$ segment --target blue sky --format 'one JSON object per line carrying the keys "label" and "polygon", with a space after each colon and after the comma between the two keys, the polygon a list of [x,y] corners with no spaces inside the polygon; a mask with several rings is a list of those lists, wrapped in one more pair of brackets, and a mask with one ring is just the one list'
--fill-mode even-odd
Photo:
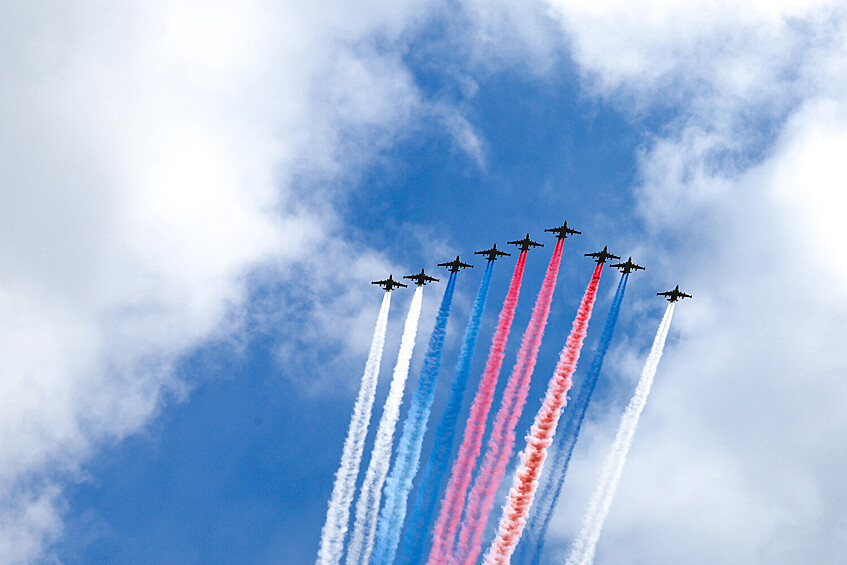
{"label": "blue sky", "polygon": [[[180,362],[180,374],[197,387],[185,402],[168,407],[143,435],[126,440],[88,464],[91,482],[76,488],[71,506],[81,530],[68,537],[87,540],[81,549],[71,540],[66,557],[71,562],[269,562],[306,563],[313,559],[355,392],[352,388],[303,401],[304,390],[292,384],[286,361],[273,355],[280,336],[271,330],[268,336],[248,333],[244,351],[221,351],[222,344],[210,345]],[[561,75],[540,81],[507,71],[485,78],[466,111],[486,145],[486,168],[481,170],[440,128],[428,128],[386,150],[363,174],[358,188],[341,211],[346,226],[412,272],[420,265],[437,270],[414,233],[419,227],[468,258],[473,251],[530,233],[547,246],[531,254],[520,311],[507,363],[511,363],[555,240],[541,231],[566,219],[586,233],[567,242],[566,260],[531,401],[537,406],[594,263],[581,256],[639,225],[630,212],[632,196],[625,188],[633,183],[639,126],[610,109],[581,99],[573,73],[564,60]],[[480,374],[492,328],[517,254],[498,262],[494,287],[474,374]],[[441,397],[446,393],[468,304],[451,321],[452,337],[439,388]],[[374,418],[378,417],[397,348],[388,348],[383,363],[383,380]],[[630,327],[648,340],[661,305]],[[479,269],[461,274],[462,293],[470,299],[482,273]],[[391,317],[402,319],[410,293],[396,293]],[[421,324],[417,358],[421,358],[432,325]],[[443,289],[443,283],[427,289],[428,307],[434,308]],[[345,381],[359,377],[364,359],[336,377]],[[447,78],[422,75],[422,87]],[[604,281],[607,292],[618,276],[612,270]],[[375,305],[381,298],[375,287],[366,297]],[[646,295],[651,288],[637,282],[633,287]],[[323,369],[317,363],[306,369],[318,373]],[[267,299],[286,289],[275,288]]]}
{"label": "blue sky", "polygon": [[[617,332],[550,536],[562,548],[574,533],[664,307],[654,294],[678,283],[696,299],[682,304],[597,555],[597,563],[832,563],[842,550],[847,521],[839,447],[846,438],[843,337],[844,227],[843,149],[847,149],[847,100],[843,95],[845,11],[829,2],[703,3],[605,2],[590,8],[564,0],[531,2],[369,2],[367,6],[222,1],[210,6],[186,2],[129,4],[123,8],[11,5],[0,53],[13,86],[0,95],[11,116],[0,127],[0,308],[4,325],[0,467],[0,551],[10,563],[310,563],[313,559],[381,295],[369,282],[393,272],[395,277],[529,233],[547,246],[531,253],[503,373],[509,368],[555,241],[541,230],[566,220],[584,234],[567,241],[553,307],[519,437],[528,429],[594,264],[581,255],[604,246],[649,268],[631,279]],[[438,419],[481,268],[460,274],[433,415]],[[498,262],[471,375],[478,377],[516,255]],[[396,292],[373,417],[379,417],[411,292]],[[408,388],[413,390],[443,284],[428,287]],[[577,383],[597,338],[619,275],[605,272]]]}

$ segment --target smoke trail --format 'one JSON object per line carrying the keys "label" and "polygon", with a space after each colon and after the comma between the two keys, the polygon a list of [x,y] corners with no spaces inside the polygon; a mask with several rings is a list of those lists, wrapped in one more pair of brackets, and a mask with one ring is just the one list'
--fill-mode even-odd
{"label": "smoke trail", "polygon": [[675,305],[672,301],[668,306],[658,330],[634,394],[625,410],[612,447],[603,465],[602,472],[590,501],[581,531],[575,541],[565,565],[588,565],[593,563],[596,547],[604,522],[609,510],[642,412],[646,403],[655,374],[662,355]]}
{"label": "smoke trail", "polygon": [[542,470],[548,447],[552,441],[561,412],[567,401],[567,394],[572,384],[572,378],[586,334],[603,266],[600,262],[596,267],[581,302],[553,376],[549,382],[545,398],[531,428],[526,447],[521,455],[521,463],[516,472],[514,482],[501,516],[498,533],[485,558],[485,565],[508,565],[512,553],[520,538]]}
{"label": "smoke trail", "polygon": [[371,565],[389,565],[393,563],[403,524],[405,520],[408,496],[412,486],[413,479],[418,469],[421,449],[434,397],[435,385],[440,368],[443,345],[455,286],[456,272],[451,272],[436,319],[435,325],[429,342],[417,388],[411,401],[408,414],[404,422],[394,465],[385,483],[385,503],[379,518],[373,556]]}
{"label": "smoke trail", "polygon": [[559,240],[552,256],[528,326],[524,334],[516,362],[505,388],[500,408],[497,413],[480,469],[469,495],[457,550],[454,554],[454,561],[468,565],[475,565],[481,551],[482,540],[496,494],[514,450],[516,426],[526,401],[530,383],[551,305],[560,263],[564,240]]}
{"label": "smoke trail", "polygon": [[402,565],[416,565],[421,559],[422,548],[437,501],[436,495],[446,472],[453,447],[457,423],[467,385],[470,367],[479,332],[483,312],[486,304],[494,263],[492,259],[486,266],[466,329],[452,383],[450,395],[440,422],[436,429],[432,451],[423,472],[418,486],[399,561]]}
{"label": "smoke trail", "polygon": [[402,401],[405,384],[409,370],[421,308],[423,287],[419,286],[414,293],[406,320],[397,361],[381,419],[378,427],[369,465],[361,488],[356,506],[354,529],[351,539],[346,561],[348,565],[359,563],[363,565],[368,562],[372,548],[382,487],[388,472],[394,433]]}
{"label": "smoke trail", "polygon": [[317,565],[336,565],[341,562],[344,540],[347,532],[350,506],[352,501],[373,405],[386,332],[391,293],[385,292],[377,320],[364,373],[343,447],[341,462],[338,469],[329,502],[327,516],[322,531],[317,560]]}
{"label": "smoke trail", "polygon": [[572,403],[564,428],[554,436],[555,448],[554,455],[548,475],[536,497],[520,543],[512,562],[538,565],[542,554],[547,529],[560,495],[571,456],[602,367],[604,359],[611,342],[628,280],[628,274],[623,274],[620,280],[596,350],[589,370],[582,384],[576,401]]}
{"label": "smoke trail", "polygon": [[467,490],[476,461],[479,454],[486,420],[492,403],[498,377],[502,366],[506,344],[518,301],[526,258],[526,251],[520,253],[506,298],[500,313],[484,370],[468,416],[462,443],[453,466],[434,531],[433,545],[428,561],[429,565],[440,565],[447,562],[448,556],[452,555],[454,540],[458,526]]}

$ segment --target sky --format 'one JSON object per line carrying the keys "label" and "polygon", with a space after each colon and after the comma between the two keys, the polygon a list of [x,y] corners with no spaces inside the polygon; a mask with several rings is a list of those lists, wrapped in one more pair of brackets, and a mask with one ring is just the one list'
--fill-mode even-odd
{"label": "sky", "polygon": [[[671,1],[474,0],[271,2],[262,0],[75,2],[8,0],[0,20],[0,106],[0,473],[0,552],[4,563],[312,563],[382,294],[369,281],[409,273],[529,233],[547,245],[531,253],[506,363],[508,370],[553,246],[542,230],[566,220],[584,234],[569,240],[519,439],[528,428],[594,265],[581,254],[604,247],[648,267],[630,280],[618,328],[549,533],[553,558],[563,562],[665,306],[654,293],[678,285],[695,297],[679,304],[653,390],[597,550],[597,564],[840,563],[847,538],[845,333],[847,126],[847,9],[827,0]],[[460,273],[433,414],[439,416],[481,268]],[[497,262],[471,378],[478,378],[515,255]],[[395,292],[374,415],[381,413],[410,293]],[[408,389],[414,388],[444,280],[424,290],[424,308]],[[606,272],[584,350],[593,351],[618,277]]]}

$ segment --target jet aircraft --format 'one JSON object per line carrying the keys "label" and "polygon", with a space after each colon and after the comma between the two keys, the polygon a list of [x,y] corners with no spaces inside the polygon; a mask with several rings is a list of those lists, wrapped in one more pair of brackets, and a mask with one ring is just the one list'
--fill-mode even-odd
{"label": "jet aircraft", "polygon": [[692,295],[687,294],[679,290],[679,286],[677,284],[676,287],[670,291],[662,292],[657,293],[657,295],[666,297],[669,302],[675,302],[681,299],[688,298],[692,298]]}
{"label": "jet aircraft", "polygon": [[489,261],[497,260],[501,256],[510,256],[510,253],[498,250],[495,243],[490,249],[479,251],[473,252],[476,254],[486,256]]}
{"label": "jet aircraft", "polygon": [[380,281],[372,281],[372,284],[379,285],[387,291],[391,291],[397,287],[407,287],[407,285],[397,281],[392,278],[394,277],[390,274],[388,278]]}
{"label": "jet aircraft", "polygon": [[609,265],[615,268],[619,268],[623,274],[627,274],[633,271],[644,270],[644,267],[638,265],[632,262],[631,255],[626,262],[615,264]]}
{"label": "jet aircraft", "polygon": [[507,244],[511,244],[515,245],[523,252],[527,251],[531,247],[543,247],[543,244],[536,242],[531,240],[528,233],[523,239],[511,241],[508,241]]}
{"label": "jet aircraft", "polygon": [[556,234],[557,239],[564,239],[568,237],[568,235],[581,234],[581,232],[573,229],[569,228],[566,220],[562,226],[547,229],[543,230],[546,232],[551,232]]}
{"label": "jet aircraft", "polygon": [[419,274],[409,275],[402,277],[405,279],[409,279],[415,281],[415,285],[419,286],[423,286],[430,282],[437,282],[440,280],[425,274],[423,267]]}
{"label": "jet aircraft", "polygon": [[586,256],[593,257],[598,264],[603,263],[609,259],[620,259],[620,257],[612,254],[607,251],[607,247],[605,245],[603,250],[596,252],[583,254]]}
{"label": "jet aircraft", "polygon": [[473,265],[465,263],[461,261],[458,255],[457,255],[456,259],[452,261],[447,262],[438,264],[437,266],[442,266],[447,268],[452,273],[458,272],[460,268],[473,268]]}

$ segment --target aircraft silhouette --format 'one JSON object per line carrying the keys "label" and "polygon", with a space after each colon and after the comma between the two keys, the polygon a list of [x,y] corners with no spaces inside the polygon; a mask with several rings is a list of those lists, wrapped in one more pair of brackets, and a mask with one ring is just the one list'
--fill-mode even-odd
{"label": "aircraft silhouette", "polygon": [[569,228],[566,220],[562,226],[546,229],[543,231],[548,232],[552,232],[556,234],[557,239],[564,239],[573,234],[581,234],[581,232],[573,229]]}
{"label": "aircraft silhouette", "polygon": [[692,298],[692,295],[687,294],[679,290],[679,286],[677,284],[676,287],[670,291],[662,292],[657,293],[657,295],[666,297],[669,302],[675,302],[681,299],[688,298]]}
{"label": "aircraft silhouette", "polygon": [[440,280],[425,274],[423,267],[421,272],[417,274],[413,275],[403,276],[404,279],[409,279],[415,281],[415,286],[423,286],[430,282],[437,282]]}
{"label": "aircraft silhouette", "polygon": [[543,244],[534,241],[529,238],[529,233],[522,239],[512,241],[508,241],[507,244],[511,244],[515,245],[519,247],[520,251],[525,252],[531,247],[543,247]]}
{"label": "aircraft silhouette", "polygon": [[476,254],[485,256],[490,261],[496,260],[501,256],[510,256],[510,253],[498,250],[495,243],[490,249],[479,251],[473,252]]}
{"label": "aircraft silhouette", "polygon": [[610,266],[615,268],[619,268],[623,274],[627,274],[633,271],[644,270],[644,267],[638,265],[632,262],[631,255],[626,262],[615,264],[611,264]]}
{"label": "aircraft silhouette", "polygon": [[603,250],[596,252],[583,254],[586,256],[593,257],[598,264],[603,263],[608,259],[620,259],[620,257],[612,254],[607,251],[607,246],[604,246]]}
{"label": "aircraft silhouette", "polygon": [[394,277],[390,274],[388,278],[380,281],[372,281],[371,285],[372,284],[379,285],[385,290],[390,292],[397,287],[407,287],[407,285],[397,281],[392,278]]}
{"label": "aircraft silhouette", "polygon": [[438,264],[437,266],[442,266],[447,268],[452,273],[458,272],[460,268],[473,268],[473,265],[465,263],[461,261],[458,255],[457,255],[455,260],[443,263]]}

